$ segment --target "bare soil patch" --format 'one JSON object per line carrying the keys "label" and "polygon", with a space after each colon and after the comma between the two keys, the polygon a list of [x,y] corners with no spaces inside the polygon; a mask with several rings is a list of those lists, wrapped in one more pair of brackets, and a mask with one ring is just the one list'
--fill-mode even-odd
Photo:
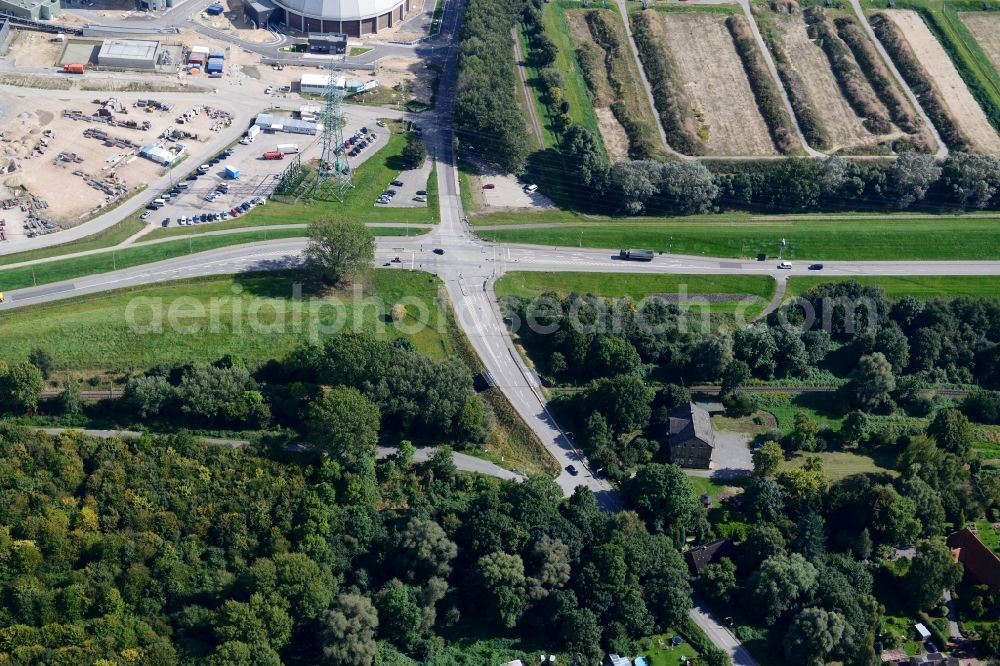
{"label": "bare soil patch", "polygon": [[62,44],[52,41],[52,34],[18,30],[9,48],[7,56],[15,61],[18,67],[32,68],[41,67],[53,67],[62,49]]}
{"label": "bare soil patch", "polygon": [[962,131],[969,139],[977,151],[1000,155],[1000,138],[989,122],[981,108],[972,96],[946,52],[914,10],[886,10],[885,13],[902,32],[907,42],[915,53],[919,54],[920,60],[938,91],[942,101]]}
{"label": "bare soil patch", "polygon": [[1000,13],[994,12],[966,12],[959,15],[961,19],[986,54],[995,69],[1000,72]]}
{"label": "bare soil patch", "polygon": [[629,141],[627,133],[608,107],[595,107],[594,110],[602,140],[612,162],[626,160],[629,155]]}
{"label": "bare soil patch", "polygon": [[695,113],[706,136],[705,144],[709,155],[771,155],[776,153],[766,125],[757,107],[754,95],[746,78],[744,68],[725,23],[725,16],[717,14],[663,13],[654,24],[662,28],[663,37],[678,63],[679,74],[695,105]]}

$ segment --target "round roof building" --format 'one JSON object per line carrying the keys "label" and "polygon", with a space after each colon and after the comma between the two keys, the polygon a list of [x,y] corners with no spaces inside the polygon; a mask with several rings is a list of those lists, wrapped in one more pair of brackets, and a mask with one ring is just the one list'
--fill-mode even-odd
{"label": "round roof building", "polygon": [[390,28],[403,19],[410,7],[411,0],[272,0],[276,5],[284,10],[286,23],[291,28],[308,33],[343,33],[353,37],[374,34],[383,29]]}

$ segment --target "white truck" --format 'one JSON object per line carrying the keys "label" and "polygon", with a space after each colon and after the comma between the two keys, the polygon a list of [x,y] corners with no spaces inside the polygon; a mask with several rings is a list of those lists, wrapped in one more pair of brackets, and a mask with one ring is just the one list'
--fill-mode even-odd
{"label": "white truck", "polygon": [[276,147],[276,151],[285,154],[295,154],[299,153],[299,146],[296,144],[278,144]]}
{"label": "white truck", "polygon": [[252,125],[248,130],[245,136],[241,139],[240,143],[244,145],[248,145],[254,141],[258,134],[260,134],[261,130],[260,126],[256,125]]}

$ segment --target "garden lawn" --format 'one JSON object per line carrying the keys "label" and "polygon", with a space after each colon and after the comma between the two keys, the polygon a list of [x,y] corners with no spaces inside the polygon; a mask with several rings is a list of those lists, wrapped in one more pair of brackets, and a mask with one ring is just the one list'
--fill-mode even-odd
{"label": "garden lawn", "polygon": [[747,394],[759,409],[770,413],[776,418],[778,427],[783,436],[791,433],[794,425],[794,415],[798,412],[805,412],[819,424],[820,428],[827,427],[833,430],[839,430],[845,416],[829,409],[833,397],[833,393],[801,393],[797,394],[781,393],[753,393]]}
{"label": "garden lawn", "polygon": [[822,462],[824,475],[831,482],[835,482],[852,475],[866,473],[884,473],[894,477],[899,473],[885,466],[888,461],[882,460],[878,461],[869,455],[844,451],[830,451],[828,452],[801,452],[784,464],[785,468],[802,466],[805,462],[807,457],[819,457]]}
{"label": "garden lawn", "polygon": [[0,265],[5,265],[59,256],[67,254],[109,247],[119,244],[139,231],[146,226],[145,222],[139,219],[139,212],[104,230],[77,240],[50,247],[9,254],[0,255]]}
{"label": "garden lawn", "polygon": [[[680,645],[675,647],[670,645],[670,639],[678,633],[669,630],[668,632],[639,640],[638,645],[640,650],[639,654],[647,658],[649,666],[677,666],[684,663],[682,659],[689,659],[693,661],[701,655],[686,641]],[[660,647],[659,641],[662,641],[665,647]]]}
{"label": "garden lawn", "polygon": [[[438,297],[440,281],[429,274],[376,269],[356,297],[353,289],[311,297],[307,293],[302,302],[293,305],[293,285],[303,278],[296,272],[218,276],[123,290],[0,314],[4,339],[0,360],[23,360],[35,346],[51,352],[57,370],[86,371],[129,371],[146,369],[155,364],[212,361],[228,353],[252,365],[281,357],[306,340],[321,339],[336,332],[361,331],[388,339],[406,336],[420,352],[441,359],[454,353],[451,321]],[[407,332],[402,334],[392,323],[389,314],[394,304],[405,298],[414,299],[423,305],[406,305]],[[158,328],[153,324],[158,318],[163,324]],[[301,308],[298,320],[295,307]]]}
{"label": "garden lawn", "polygon": [[[554,223],[558,226],[542,228],[513,227],[478,231],[480,237],[491,241],[559,246],[607,248],[647,248],[661,252],[729,258],[754,258],[760,253],[776,257],[782,238],[787,242],[781,256],[786,259],[846,260],[959,259],[1000,259],[1000,219],[967,217],[918,219],[888,218],[880,220],[847,218],[834,220],[818,218],[774,219],[727,218],[723,217],[660,219],[623,218],[591,218],[598,221],[564,222],[572,215],[532,216],[537,223]],[[488,224],[490,217],[479,217],[477,224]]]}
{"label": "garden lawn", "polygon": [[1000,297],[1000,276],[883,276],[833,277],[810,276],[789,278],[786,294],[790,296],[800,295],[810,288],[823,283],[853,280],[865,285],[880,285],[885,291],[887,296],[894,299],[909,296],[919,299],[926,299],[938,297],[956,297],[960,296],[994,298]]}
{"label": "garden lawn", "polygon": [[[245,215],[210,225],[213,230],[274,225],[307,223],[325,217],[373,222],[412,223],[437,223],[439,214],[436,171],[432,168],[427,185],[428,199],[426,207],[398,208],[376,206],[375,202],[378,197],[402,171],[401,154],[406,142],[406,133],[393,129],[393,134],[387,145],[358,168],[353,175],[353,188],[347,192],[344,202],[317,199],[291,204],[272,199],[265,205],[256,207]],[[150,240],[163,237],[200,233],[202,226],[172,227],[157,229],[142,240]],[[376,128],[383,133],[391,128]]]}

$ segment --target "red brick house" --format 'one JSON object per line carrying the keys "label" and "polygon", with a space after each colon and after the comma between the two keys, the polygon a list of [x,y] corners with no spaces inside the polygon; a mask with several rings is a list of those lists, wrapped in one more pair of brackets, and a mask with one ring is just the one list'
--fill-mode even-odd
{"label": "red brick house", "polygon": [[963,565],[967,577],[976,583],[986,585],[995,593],[1000,593],[1000,557],[984,544],[973,531],[967,527],[948,536],[947,544],[953,551],[956,561]]}

